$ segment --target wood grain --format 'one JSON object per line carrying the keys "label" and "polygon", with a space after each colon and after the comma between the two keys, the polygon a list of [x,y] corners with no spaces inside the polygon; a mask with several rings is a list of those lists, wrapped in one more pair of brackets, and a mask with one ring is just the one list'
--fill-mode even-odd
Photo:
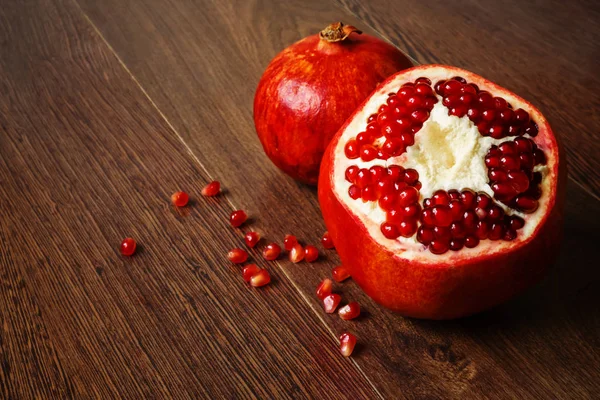
{"label": "wood grain", "polygon": [[[103,2],[80,0],[82,8],[203,164],[229,188],[234,202],[250,210],[265,233],[277,239],[292,231],[307,242],[316,243],[323,229],[314,190],[295,183],[277,171],[264,156],[255,135],[252,120],[252,101],[254,89],[264,67],[280,49],[334,20],[341,20],[363,28],[361,22],[337,5],[318,1],[291,2],[251,1],[226,3],[215,1],[133,1],[111,0]],[[597,236],[593,221],[600,219],[599,202],[572,183],[570,189],[564,250],[556,268],[548,279],[524,296],[482,315],[448,323],[437,323],[404,319],[375,305],[350,282],[340,287],[346,298],[359,300],[366,312],[359,322],[350,324],[331,316],[323,316],[325,323],[334,331],[351,328],[365,345],[354,358],[386,398],[591,398],[599,389],[599,317],[597,307],[600,299],[592,287],[600,281],[599,270],[592,267]],[[313,294],[316,285],[337,261],[333,252],[326,252],[319,266],[297,266],[281,262],[282,270],[311,302],[314,312],[322,313]],[[569,141],[574,176],[587,172],[599,150],[591,142],[591,130]],[[521,76],[520,87],[507,85],[526,96],[534,92],[536,83]],[[579,99],[572,98],[561,117],[578,112]],[[595,182],[580,179],[579,183],[593,190]],[[468,47],[470,57],[484,58],[479,47],[475,54]],[[439,35],[422,27],[421,35]],[[428,40],[419,43],[426,51]],[[374,22],[357,12],[368,23]]]}
{"label": "wood grain", "polygon": [[[1,213],[0,240],[0,314],[2,325],[0,348],[0,398],[296,398],[317,397],[324,393],[333,398],[373,398],[377,394],[352,361],[339,356],[336,340],[281,271],[254,258],[272,271],[274,283],[261,291],[249,287],[242,281],[239,268],[224,261],[227,250],[241,243],[241,232],[230,227],[227,219],[231,206],[224,196],[214,199],[196,198],[191,206],[177,211],[168,205],[169,194],[181,187],[197,195],[209,177],[94,30],[73,1],[8,2],[0,10],[1,51],[0,64],[0,209]],[[137,238],[140,248],[134,257],[124,258],[118,254],[119,241],[126,236]]]}

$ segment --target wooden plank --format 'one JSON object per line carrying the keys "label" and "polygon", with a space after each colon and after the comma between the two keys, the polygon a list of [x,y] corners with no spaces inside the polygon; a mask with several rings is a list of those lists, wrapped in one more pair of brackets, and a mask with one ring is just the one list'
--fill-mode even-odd
{"label": "wooden plank", "polygon": [[[252,101],[255,87],[264,67],[281,48],[337,19],[363,27],[360,22],[329,3],[316,1],[292,2],[224,2],[158,1],[149,2],[113,0],[102,2],[80,0],[82,8],[199,158],[227,187],[234,188],[231,195],[235,202],[250,210],[264,231],[276,238],[291,232],[314,244],[323,230],[314,190],[295,183],[277,171],[262,153],[252,124]],[[598,388],[598,318],[595,306],[599,296],[590,289],[599,279],[598,271],[587,267],[593,258],[593,220],[599,216],[598,204],[574,184],[570,188],[566,249],[558,266],[544,284],[513,302],[482,315],[459,321],[440,323],[404,319],[373,304],[351,282],[339,288],[347,297],[358,300],[366,311],[366,316],[355,323],[344,322],[333,316],[325,316],[325,321],[336,331],[351,328],[365,345],[355,358],[384,396],[392,398],[480,398],[487,396],[511,398],[568,397],[590,397]],[[319,306],[313,294],[315,286],[338,260],[332,252],[327,252],[321,264],[307,267],[282,263],[283,268],[319,313]]]}
{"label": "wooden plank", "polygon": [[[259,264],[272,270],[274,284],[259,290],[248,287],[241,279],[240,268],[226,263],[225,254],[232,247],[241,244],[241,232],[228,226],[229,204],[225,195],[215,199],[196,198],[191,206],[177,211],[168,205],[170,194],[181,187],[197,195],[209,177],[86,20],[76,4],[67,0],[5,3],[0,10],[2,44],[0,62],[0,207],[1,335],[1,393],[4,398],[52,397],[155,398],[289,398],[296,397],[369,398],[377,395],[352,360],[341,358],[334,338],[281,271],[252,254]],[[133,258],[123,258],[117,253],[120,239],[130,235],[138,239],[141,248]]]}
{"label": "wooden plank", "polygon": [[600,3],[580,0],[566,2],[558,0],[535,2],[522,2],[514,0],[487,2],[472,0],[457,2],[438,0],[419,2],[404,0],[391,2],[379,0],[366,2],[355,0],[333,0],[341,7],[374,28],[389,40],[421,63],[441,63],[459,66],[480,74],[524,97],[540,108],[565,146],[570,177],[596,197],[600,198],[600,143],[597,139],[600,128],[600,117],[595,110],[600,106],[600,95],[597,89],[600,85],[600,63],[598,56],[600,49]]}

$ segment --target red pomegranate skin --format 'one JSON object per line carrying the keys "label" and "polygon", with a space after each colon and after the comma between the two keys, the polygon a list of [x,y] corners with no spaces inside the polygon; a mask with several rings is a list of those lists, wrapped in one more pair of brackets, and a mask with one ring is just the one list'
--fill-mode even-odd
{"label": "red pomegranate skin", "polygon": [[560,158],[557,184],[555,188],[554,204],[549,205],[551,211],[540,223],[529,241],[521,242],[506,254],[491,256],[485,255],[462,262],[458,265],[441,263],[434,265],[398,258],[369,235],[365,226],[338,198],[332,187],[334,152],[345,125],[332,141],[323,158],[318,186],[318,197],[325,222],[343,265],[349,270],[353,280],[377,303],[405,316],[423,319],[444,320],[472,315],[504,302],[522,292],[542,279],[557,257],[562,237],[562,226],[566,179],[566,165],[562,148],[556,141]]}
{"label": "red pomegranate skin", "polygon": [[259,83],[254,100],[254,118],[256,130],[266,153],[275,165],[296,180],[313,185],[317,183],[320,163],[326,147],[335,133],[356,108],[380,83],[393,73],[412,66],[411,61],[393,46],[377,38],[364,34],[353,34],[341,42],[325,42],[316,33],[290,46],[277,55],[268,66]]}

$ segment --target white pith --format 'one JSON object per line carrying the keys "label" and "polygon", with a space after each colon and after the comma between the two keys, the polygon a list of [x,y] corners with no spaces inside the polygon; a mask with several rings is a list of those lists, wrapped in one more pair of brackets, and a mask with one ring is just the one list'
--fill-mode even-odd
{"label": "white pith", "polygon": [[[518,215],[525,219],[525,226],[517,232],[517,238],[511,242],[484,240],[474,249],[464,248],[457,252],[449,251],[441,255],[434,255],[413,237],[391,240],[384,237],[380,230],[380,224],[385,221],[385,212],[379,208],[378,203],[351,199],[348,194],[349,183],[345,178],[345,170],[352,164],[366,169],[374,165],[399,165],[417,170],[422,187],[420,191],[420,203],[438,189],[461,189],[465,188],[488,193],[493,199],[493,191],[489,185],[484,158],[491,145],[514,139],[510,137],[498,140],[480,135],[475,125],[465,116],[461,118],[448,115],[448,109],[439,101],[434,107],[429,118],[415,135],[415,143],[402,155],[385,160],[363,162],[360,158],[351,160],[343,156],[345,143],[366,128],[366,118],[377,111],[387,98],[388,93],[397,91],[403,83],[413,81],[420,76],[428,76],[433,82],[459,75],[470,81],[468,71],[449,71],[440,67],[430,67],[425,71],[417,69],[400,75],[380,88],[367,101],[358,117],[349,122],[336,145],[335,153],[339,155],[335,160],[333,176],[335,192],[340,199],[361,221],[374,239],[394,253],[398,257],[426,262],[430,260],[437,263],[445,260],[462,259],[477,255],[503,252],[504,248],[529,239],[547,211],[551,182],[555,180],[555,167],[556,157],[550,157],[546,166],[538,166],[533,170],[542,173],[542,196],[539,200],[539,207],[534,213],[524,214],[498,203],[510,215]],[[515,109],[522,108],[530,113],[534,121],[543,118],[540,113],[518,99],[501,94]],[[549,156],[548,143],[538,137],[531,139]],[[496,89],[478,83],[481,90],[489,90],[493,95]]]}

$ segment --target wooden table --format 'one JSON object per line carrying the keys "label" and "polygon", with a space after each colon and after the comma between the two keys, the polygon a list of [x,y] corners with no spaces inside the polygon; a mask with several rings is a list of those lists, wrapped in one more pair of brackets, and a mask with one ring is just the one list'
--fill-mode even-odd
{"label": "wooden table", "polygon": [[[597,1],[462,1],[306,0],[302,1],[142,0],[6,0],[0,8],[0,365],[0,398],[171,398],[487,398],[598,398],[600,390],[600,269],[597,260],[600,214],[600,75],[600,8]],[[442,62],[473,70],[526,97],[542,109],[565,144],[570,172],[564,244],[561,257],[547,279],[525,295],[481,315],[447,323],[405,319],[375,305],[352,283],[343,284],[343,294],[362,303],[366,315],[352,324],[323,313],[313,293],[316,285],[338,261],[332,250],[317,264],[266,263],[253,251],[255,262],[270,269],[275,282],[260,290],[249,288],[224,257],[229,248],[242,244],[242,231],[231,229],[227,217],[234,207],[249,211],[252,226],[274,241],[290,231],[309,243],[316,243],[324,230],[315,191],[284,176],[266,158],[254,132],[251,103],[259,77],[271,58],[284,47],[338,19],[390,40],[421,63]],[[352,359],[339,356],[336,335],[349,328],[362,344]],[[178,211],[169,206],[169,195],[180,187],[197,196],[191,207]],[[224,196],[208,200],[198,195],[203,185],[215,177],[227,188]],[[122,258],[118,252],[119,241],[126,236],[136,237],[141,247],[134,258]]]}

